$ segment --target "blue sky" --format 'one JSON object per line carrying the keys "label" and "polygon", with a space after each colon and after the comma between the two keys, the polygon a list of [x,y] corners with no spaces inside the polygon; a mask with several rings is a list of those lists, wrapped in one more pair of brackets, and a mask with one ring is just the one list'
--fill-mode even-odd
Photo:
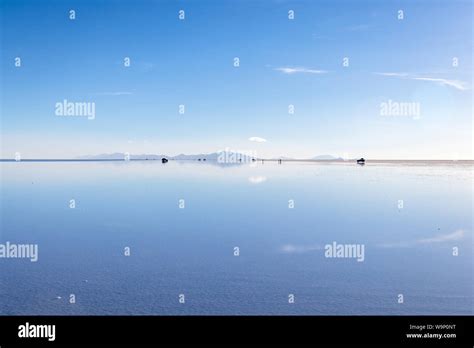
{"label": "blue sky", "polygon": [[[262,157],[288,156],[306,158],[322,154],[356,157],[398,159],[472,159],[472,1],[273,1],[269,0],[211,1],[43,1],[1,0],[1,51],[2,125],[1,158],[12,158],[17,151],[25,158],[59,158],[114,152],[178,154],[212,152],[228,147],[237,150],[252,150]],[[93,120],[82,117],[57,117],[54,106],[65,99],[72,102],[95,102],[96,114]],[[390,100],[399,103],[418,103],[421,112],[417,118],[407,115],[381,115],[381,105]],[[124,57],[131,57],[131,67],[123,67]],[[233,57],[240,57],[240,68],[233,67]],[[288,10],[295,10],[295,20],[288,20]],[[76,20],[69,20],[70,9],[76,10]],[[185,21],[179,20],[177,12],[185,10]],[[185,114],[178,113],[179,104],[185,104]],[[289,104],[295,105],[295,114],[288,114]],[[15,67],[15,57],[21,57],[21,67]],[[343,67],[343,57],[349,57],[349,67]],[[398,10],[403,10],[404,20],[397,19]],[[263,138],[265,142],[249,141],[253,137]],[[453,57],[458,59],[458,66],[453,66]]]}

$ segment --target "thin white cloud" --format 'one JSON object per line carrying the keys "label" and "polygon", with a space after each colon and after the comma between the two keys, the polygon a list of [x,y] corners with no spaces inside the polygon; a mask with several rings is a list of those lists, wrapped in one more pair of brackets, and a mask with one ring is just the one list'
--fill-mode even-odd
{"label": "thin white cloud", "polygon": [[387,72],[377,72],[376,75],[391,77],[395,77],[400,78],[412,80],[425,81],[432,82],[442,86],[452,87],[458,90],[464,91],[469,89],[466,82],[458,80],[453,80],[441,78],[427,77],[419,76],[407,73]]}
{"label": "thin white cloud", "polygon": [[263,142],[267,142],[267,140],[263,138],[259,137],[251,137],[247,140],[254,142],[263,143]]}
{"label": "thin white cloud", "polygon": [[123,91],[119,91],[117,92],[108,92],[98,93],[98,95],[113,96],[131,95],[134,93],[132,92]]}
{"label": "thin white cloud", "polygon": [[454,232],[449,234],[440,235],[434,236],[436,237],[421,239],[417,240],[418,245],[419,244],[440,243],[450,241],[454,241],[462,239],[464,237],[465,231],[463,230],[458,230]]}
{"label": "thin white cloud", "polygon": [[464,91],[468,89],[466,83],[462,81],[456,80],[451,80],[439,78],[419,77],[415,78],[413,78],[414,80],[427,81],[434,82],[440,85],[445,86],[453,87],[453,88]]}
{"label": "thin white cloud", "polygon": [[313,251],[322,250],[322,247],[318,245],[300,245],[286,244],[279,248],[280,252],[288,254],[300,253],[304,253]]}
{"label": "thin white cloud", "polygon": [[407,247],[411,247],[419,245],[423,245],[430,244],[447,242],[460,240],[464,238],[465,232],[464,230],[457,230],[453,232],[446,234],[442,234],[427,238],[425,238],[409,241],[404,241],[393,243],[383,244],[377,245],[380,247],[386,248]]}
{"label": "thin white cloud", "polygon": [[374,74],[382,76],[404,77],[405,77],[409,75],[408,73],[404,73],[390,72],[377,72]]}
{"label": "thin white cloud", "polygon": [[249,182],[253,184],[259,184],[265,182],[267,179],[267,177],[263,176],[253,176],[248,178]]}
{"label": "thin white cloud", "polygon": [[285,74],[306,73],[307,74],[323,74],[328,72],[324,70],[319,70],[302,67],[279,67],[274,69],[275,70],[281,72]]}

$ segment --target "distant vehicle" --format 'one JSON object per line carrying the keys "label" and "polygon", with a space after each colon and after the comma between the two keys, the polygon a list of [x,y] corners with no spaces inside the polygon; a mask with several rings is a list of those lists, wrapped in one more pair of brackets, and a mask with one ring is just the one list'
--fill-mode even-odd
{"label": "distant vehicle", "polygon": [[365,159],[363,158],[361,158],[357,160],[357,164],[364,165],[365,163]]}
{"label": "distant vehicle", "polygon": [[167,163],[168,161],[168,159],[164,158],[162,158],[162,163]]}

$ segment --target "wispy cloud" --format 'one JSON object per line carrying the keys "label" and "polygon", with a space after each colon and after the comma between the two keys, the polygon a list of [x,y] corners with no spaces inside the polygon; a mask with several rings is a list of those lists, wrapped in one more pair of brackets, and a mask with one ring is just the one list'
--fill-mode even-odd
{"label": "wispy cloud", "polygon": [[281,72],[285,74],[305,73],[308,74],[324,74],[328,72],[324,70],[318,70],[309,68],[301,67],[278,67],[273,70],[275,70]]}
{"label": "wispy cloud", "polygon": [[448,79],[431,77],[421,76],[416,75],[402,72],[403,73],[395,72],[377,72],[376,75],[406,79],[413,80],[432,82],[437,84],[443,86],[451,87],[462,91],[469,90],[466,82],[458,80],[452,80]]}
{"label": "wispy cloud", "polygon": [[132,92],[122,91],[118,91],[116,92],[106,92],[98,93],[98,95],[111,96],[118,96],[127,95],[131,95],[134,93]]}
{"label": "wispy cloud", "polygon": [[267,142],[267,140],[263,138],[254,136],[255,137],[251,137],[247,140],[254,142],[263,143],[263,142]]}
{"label": "wispy cloud", "polygon": [[461,229],[447,234],[440,234],[432,237],[419,239],[410,241],[403,241],[394,243],[380,244],[377,246],[386,248],[407,247],[411,247],[419,245],[433,244],[437,243],[441,243],[460,240],[464,238],[465,231]]}
{"label": "wispy cloud", "polygon": [[413,78],[414,80],[427,81],[434,82],[440,85],[446,86],[453,87],[459,90],[468,90],[467,85],[465,82],[457,80],[450,80],[439,78],[419,77],[415,78]]}
{"label": "wispy cloud", "polygon": [[249,182],[253,184],[259,184],[265,182],[267,179],[267,177],[263,176],[253,176],[248,178]]}
{"label": "wispy cloud", "polygon": [[377,72],[374,74],[382,76],[397,77],[405,77],[410,75],[407,73],[388,72],[387,72]]}
{"label": "wispy cloud", "polygon": [[429,238],[421,239],[417,240],[418,245],[419,244],[440,243],[450,241],[454,241],[462,239],[464,237],[465,231],[463,230],[458,230],[449,234],[439,235]]}
{"label": "wispy cloud", "polygon": [[300,245],[286,244],[279,248],[280,252],[289,254],[298,253],[304,253],[313,251],[322,250],[322,247],[318,245]]}

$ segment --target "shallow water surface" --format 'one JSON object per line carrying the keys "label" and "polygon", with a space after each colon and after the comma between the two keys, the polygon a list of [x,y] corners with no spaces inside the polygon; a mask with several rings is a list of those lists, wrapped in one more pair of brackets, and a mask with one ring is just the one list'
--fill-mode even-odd
{"label": "shallow water surface", "polygon": [[[351,163],[270,162],[228,166],[190,161],[162,163],[155,161],[125,162],[1,162],[1,223],[0,242],[38,244],[38,260],[0,258],[0,314],[312,314],[473,314],[472,211],[473,177],[472,164],[460,163],[414,165],[395,163],[371,163],[361,166]],[[363,246],[363,259],[352,257],[326,257],[326,246],[334,243]],[[75,295],[76,303],[69,303],[71,293]],[[70,208],[70,199],[75,199],[75,209]],[[179,301],[179,294],[184,294],[184,304]],[[123,255],[130,247],[130,256]]]}

